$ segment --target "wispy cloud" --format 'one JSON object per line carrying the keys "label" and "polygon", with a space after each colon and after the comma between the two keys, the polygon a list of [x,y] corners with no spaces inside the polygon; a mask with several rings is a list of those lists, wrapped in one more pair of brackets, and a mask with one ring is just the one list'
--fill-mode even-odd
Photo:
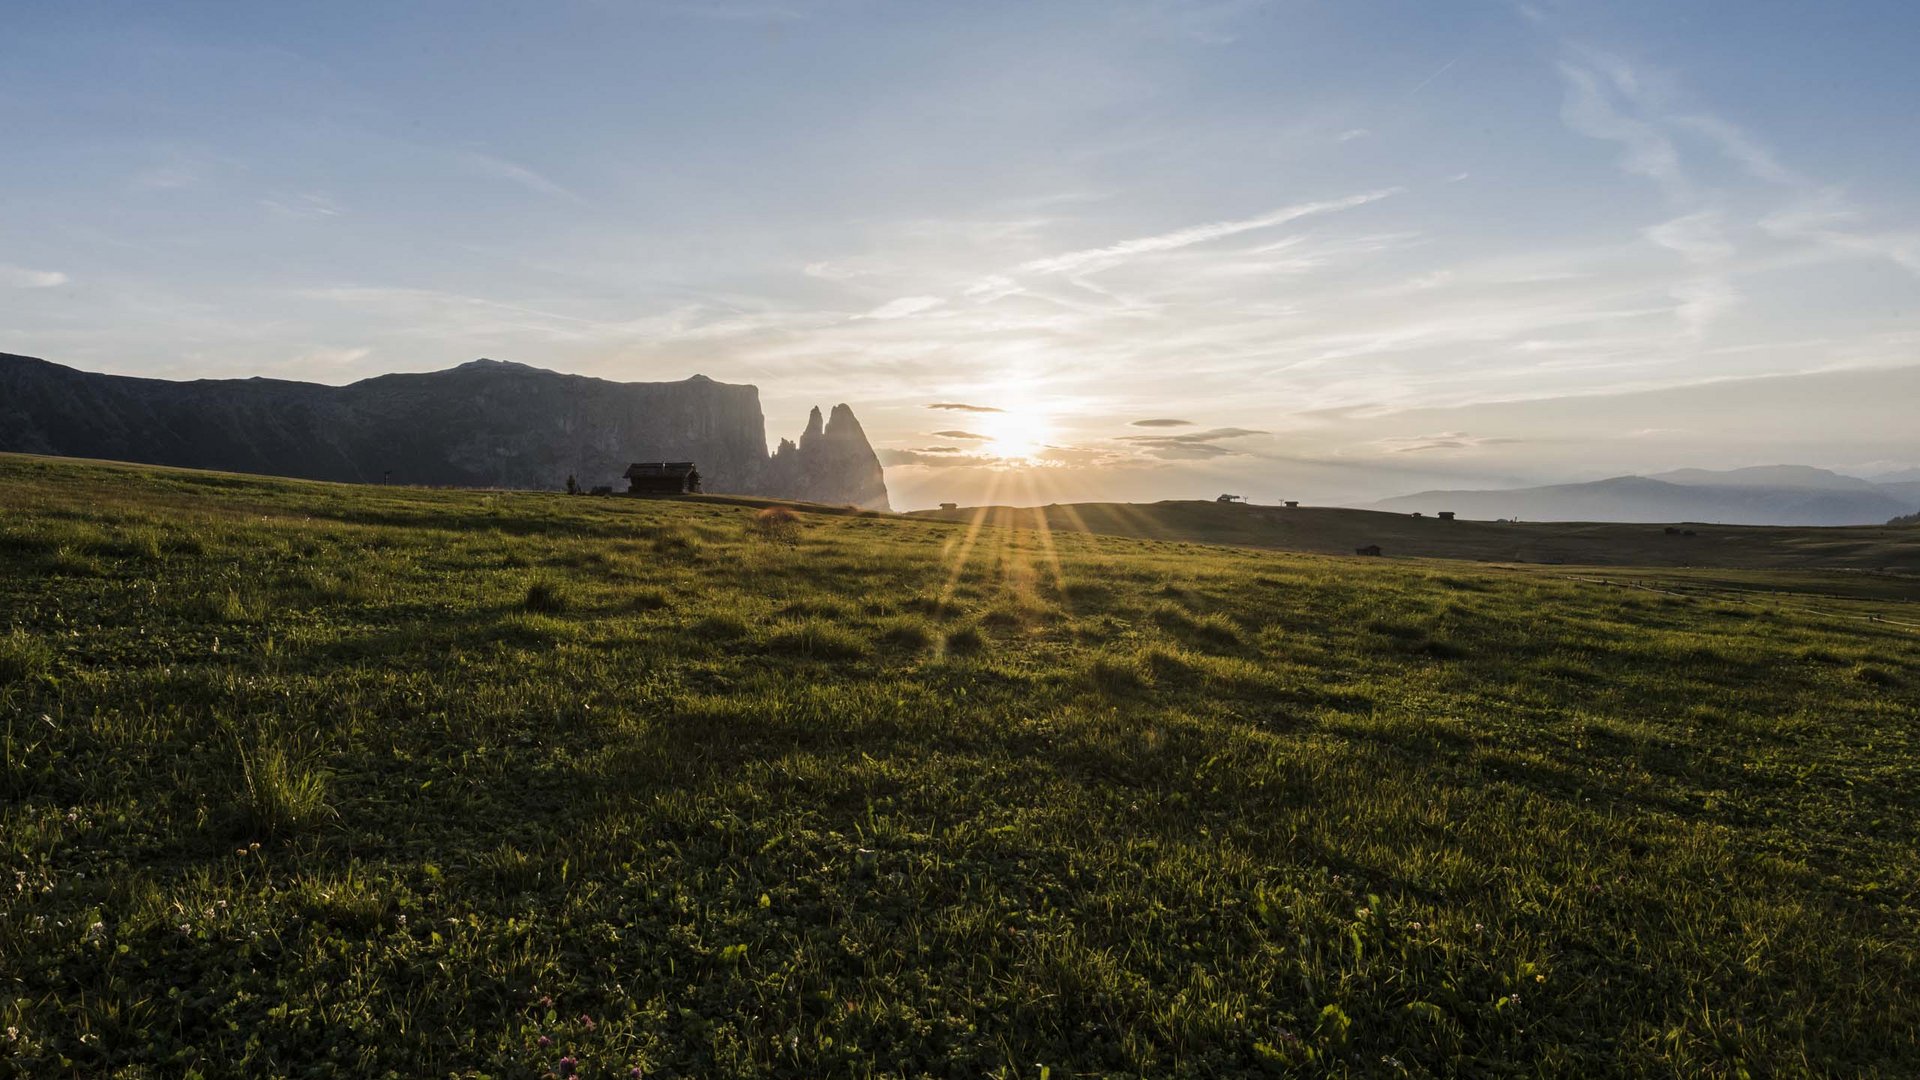
{"label": "wispy cloud", "polygon": [[1656,182],[1676,202],[1693,198],[1693,186],[1683,167],[1677,146],[1659,127],[1621,107],[1625,95],[1637,89],[1640,84],[1629,69],[1615,61],[1603,60],[1608,72],[1570,62],[1559,65],[1569,90],[1561,112],[1564,122],[1573,130],[1589,137],[1619,143],[1623,152],[1619,167],[1630,173],[1644,176]]}
{"label": "wispy cloud", "polygon": [[1130,422],[1131,426],[1155,428],[1162,428],[1192,426],[1193,422],[1188,420],[1168,418],[1149,418]]}
{"label": "wispy cloud", "polygon": [[216,162],[202,155],[189,153],[183,150],[174,149],[165,152],[163,159],[139,169],[129,179],[129,186],[137,190],[150,191],[176,191],[194,188],[205,184],[216,167]]}
{"label": "wispy cloud", "polygon": [[801,272],[809,277],[831,281],[844,281],[874,273],[871,269],[848,265],[844,262],[823,260],[806,264]]}
{"label": "wispy cloud", "polygon": [[1296,204],[1250,218],[1217,222],[1124,241],[1102,247],[1081,250],[1029,261],[1016,268],[1017,273],[1043,275],[1086,273],[1113,267],[1138,256],[1167,252],[1240,234],[1274,227],[1309,216],[1347,210],[1381,200],[1400,192],[1400,188],[1387,188],[1335,199]]}
{"label": "wispy cloud", "polygon": [[1736,248],[1727,238],[1721,211],[1713,209],[1699,211],[1666,221],[1645,230],[1645,235],[1659,246],[1677,253],[1698,270],[1694,276],[1673,286],[1669,292],[1680,304],[1678,315],[1694,337],[1702,336],[1711,324],[1738,304],[1742,297],[1728,276],[1728,265],[1736,253]]}
{"label": "wispy cloud", "polygon": [[1476,436],[1463,432],[1445,432],[1431,435],[1389,437],[1378,440],[1375,445],[1390,453],[1411,453],[1444,450],[1470,449],[1485,446],[1513,444],[1522,441],[1514,438]]}
{"label": "wispy cloud", "polygon": [[763,2],[759,0],[694,0],[688,3],[677,0],[648,0],[642,6],[646,10],[660,14],[723,22],[754,23],[790,23],[806,20],[812,11],[823,6],[818,0],[790,0],[786,2]]}
{"label": "wispy cloud", "polygon": [[1692,268],[1689,276],[1671,286],[1668,293],[1677,303],[1675,313],[1691,339],[1701,340],[1718,320],[1735,308],[1743,297],[1731,278],[1730,265],[1738,251],[1729,238],[1719,196],[1694,179],[1671,132],[1680,129],[1702,132],[1750,171],[1773,179],[1789,175],[1760,145],[1731,124],[1705,113],[1675,115],[1658,83],[1619,58],[1588,51],[1583,64],[1563,63],[1560,70],[1569,87],[1562,117],[1575,132],[1618,143],[1624,148],[1621,169],[1654,180],[1670,203],[1686,212],[1643,230],[1648,240],[1679,255]]}
{"label": "wispy cloud", "polygon": [[911,296],[894,299],[854,318],[878,320],[889,320],[909,317],[939,307],[946,302],[941,298],[932,296]]}
{"label": "wispy cloud", "polygon": [[1670,116],[1670,122],[1703,135],[1716,144],[1725,157],[1735,162],[1754,178],[1781,186],[1802,186],[1810,183],[1805,177],[1783,165],[1771,150],[1738,126],[1720,117],[1708,114],[1692,114]]}
{"label": "wispy cloud", "polygon": [[1920,231],[1878,231],[1862,229],[1864,215],[1849,206],[1837,190],[1828,189],[1817,193],[1796,204],[1776,211],[1763,218],[1759,225],[1765,232],[1780,239],[1810,242],[1841,252],[1860,256],[1885,258],[1914,273],[1920,274]]}
{"label": "wispy cloud", "polygon": [[0,264],[0,286],[12,288],[49,288],[69,284],[71,279],[67,273],[57,271],[40,270],[9,264]]}
{"label": "wispy cloud", "polygon": [[469,150],[459,153],[458,158],[469,169],[484,175],[516,184],[529,190],[584,206],[588,202],[577,193],[531,168],[504,158],[482,152]]}
{"label": "wispy cloud", "polygon": [[261,206],[276,215],[293,218],[324,218],[340,216],[345,211],[338,202],[322,194],[307,192],[300,192],[269,197],[261,200]]}
{"label": "wispy cloud", "polygon": [[932,433],[936,436],[951,439],[986,441],[992,438],[987,435],[960,430],[945,430]]}
{"label": "wispy cloud", "polygon": [[927,404],[925,408],[937,410],[960,411],[974,413],[1001,413],[1006,411],[1000,408],[963,403],[945,402]]}
{"label": "wispy cloud", "polygon": [[1223,442],[1271,434],[1267,431],[1232,427],[1223,427],[1203,431],[1173,435],[1151,435],[1121,436],[1115,441],[1132,444],[1151,456],[1172,460],[1194,460],[1243,454],[1248,452],[1241,448],[1219,445]]}
{"label": "wispy cloud", "polygon": [[1166,444],[1210,442],[1270,434],[1268,431],[1233,427],[1223,427],[1196,432],[1173,435],[1140,435],[1119,437],[1119,441],[1149,444]]}

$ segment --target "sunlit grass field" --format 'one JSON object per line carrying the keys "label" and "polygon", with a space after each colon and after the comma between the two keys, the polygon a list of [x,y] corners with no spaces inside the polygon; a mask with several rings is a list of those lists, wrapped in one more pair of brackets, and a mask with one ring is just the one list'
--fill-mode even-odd
{"label": "sunlit grass field", "polygon": [[[0,1076],[1000,1076],[1904,1077],[1920,1073],[1920,644],[1913,629],[1810,610],[1794,596],[1830,592],[1816,573],[1781,576],[1782,593],[1668,595],[1546,570],[1283,554],[827,512],[767,523],[753,504],[365,488],[0,456]],[[1845,613],[1920,622],[1898,585],[1847,599]]]}

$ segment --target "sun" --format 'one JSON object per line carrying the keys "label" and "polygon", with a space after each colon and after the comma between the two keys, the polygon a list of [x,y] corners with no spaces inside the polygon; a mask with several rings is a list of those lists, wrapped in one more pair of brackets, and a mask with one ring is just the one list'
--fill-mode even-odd
{"label": "sun", "polygon": [[1005,462],[1016,463],[1029,462],[1045,448],[1050,434],[1050,426],[1046,417],[1038,412],[1009,410],[984,417],[986,441],[982,447],[986,453]]}

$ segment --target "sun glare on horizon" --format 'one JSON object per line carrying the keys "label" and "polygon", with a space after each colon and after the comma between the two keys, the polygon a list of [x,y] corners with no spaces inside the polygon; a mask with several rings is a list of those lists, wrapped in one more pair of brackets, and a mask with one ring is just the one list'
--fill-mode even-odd
{"label": "sun glare on horizon", "polygon": [[1051,434],[1050,420],[1043,412],[1029,408],[1019,408],[988,415],[983,422],[987,439],[982,448],[987,454],[1007,462],[1020,463],[1030,462],[1044,449]]}

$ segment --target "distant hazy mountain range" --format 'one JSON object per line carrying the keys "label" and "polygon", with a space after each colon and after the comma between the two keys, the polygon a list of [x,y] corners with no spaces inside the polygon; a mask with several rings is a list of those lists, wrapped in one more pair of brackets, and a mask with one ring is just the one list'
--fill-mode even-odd
{"label": "distant hazy mountain range", "polygon": [[698,464],[707,490],[885,509],[889,505],[883,472],[858,420],[844,403],[825,420],[817,407],[798,443],[783,439],[770,454],[756,386],[722,384],[701,376],[664,384],[612,382],[484,359],[439,372],[383,375],[340,387],[270,379],[170,381],[90,373],[28,357],[0,353],[0,450],[346,481],[555,489],[572,474],[583,487],[610,485],[624,491],[621,474],[633,462],[688,459]]}
{"label": "distant hazy mountain range", "polygon": [[1764,525],[1874,525],[1920,509],[1920,469],[1865,479],[1807,466],[1781,465],[1727,470],[1684,469],[1647,476],[1623,476],[1590,482],[1504,490],[1435,490],[1383,500],[1373,508],[1398,512],[1455,512],[1462,518],[1616,522],[1699,522]]}

